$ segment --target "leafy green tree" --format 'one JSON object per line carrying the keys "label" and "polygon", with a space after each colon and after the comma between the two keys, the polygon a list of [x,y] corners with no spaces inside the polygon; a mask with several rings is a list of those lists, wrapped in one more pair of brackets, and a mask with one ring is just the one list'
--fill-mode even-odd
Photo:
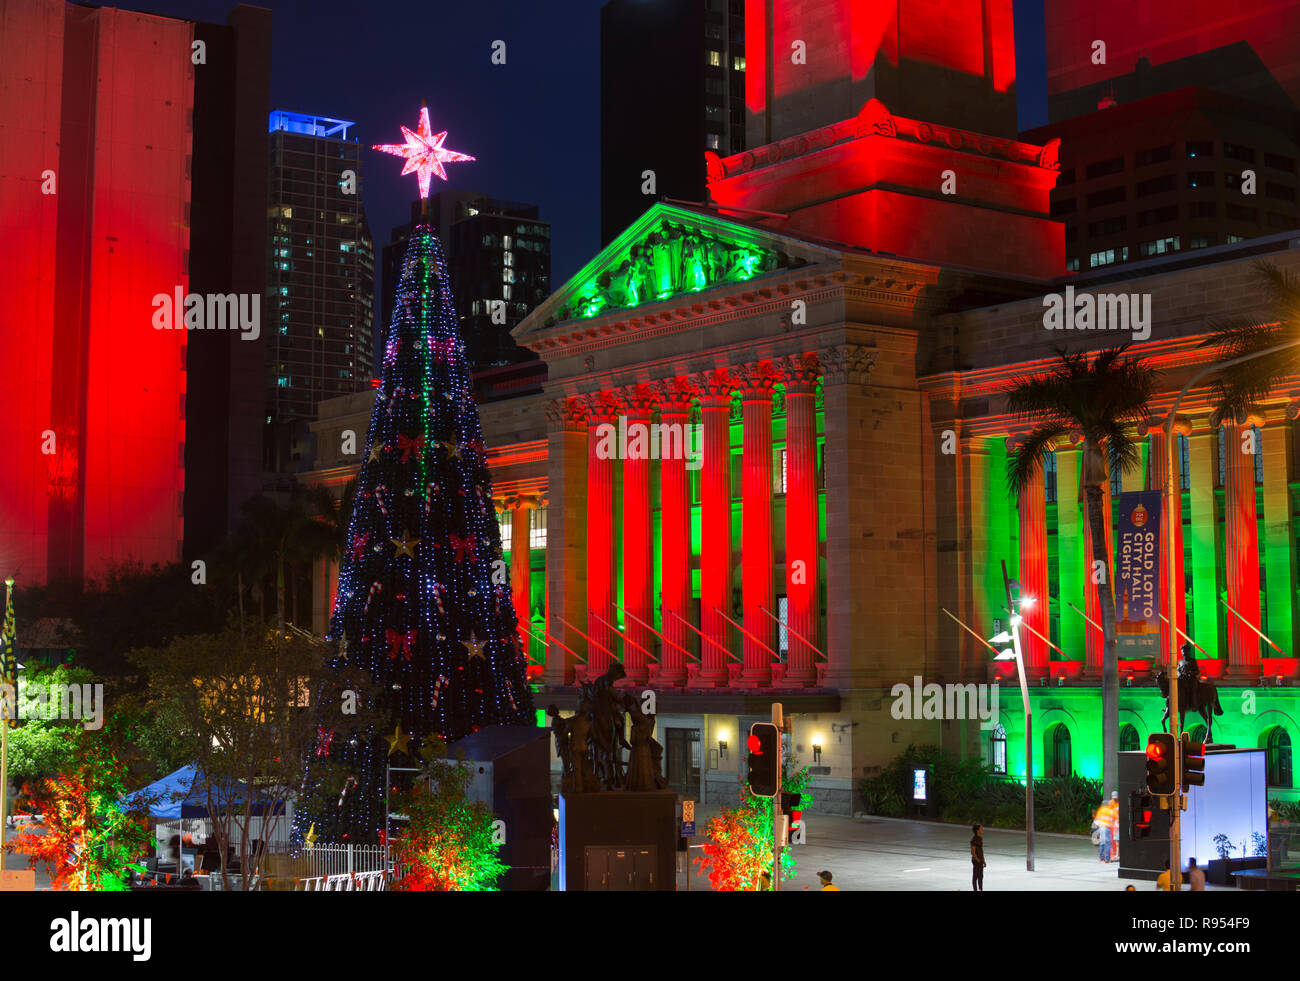
{"label": "leafy green tree", "polygon": [[1018,495],[1042,469],[1045,457],[1057,442],[1077,432],[1083,439],[1083,483],[1086,500],[1086,515],[1091,534],[1094,566],[1100,573],[1098,587],[1104,640],[1102,666],[1102,720],[1103,784],[1110,788],[1118,787],[1118,666],[1112,565],[1106,546],[1103,493],[1111,471],[1122,472],[1140,464],[1140,448],[1127,428],[1148,414],[1150,400],[1156,389],[1158,372],[1143,360],[1124,357],[1128,344],[1095,353],[1058,351],[1058,362],[1047,372],[1011,383],[1004,390],[1009,413],[1034,428],[1008,459],[1008,488]]}
{"label": "leafy green tree", "polygon": [[123,799],[130,789],[130,766],[121,758],[122,748],[117,722],[111,719],[104,729],[78,739],[65,729],[60,737],[76,743],[64,772],[25,787],[28,811],[41,814],[42,824],[29,826],[9,848],[30,858],[32,866],[44,862],[55,890],[88,891],[118,891],[126,889],[135,858],[144,853],[149,841],[147,812],[150,801],[142,798],[124,804]]}
{"label": "leafy green tree", "polygon": [[392,842],[392,851],[398,864],[405,867],[405,873],[395,884],[395,889],[411,891],[474,891],[495,890],[497,879],[509,869],[497,856],[504,840],[494,829],[494,816],[485,803],[469,798],[468,790],[474,775],[461,758],[454,762],[441,757],[446,747],[433,740],[423,749],[424,767],[409,791],[397,795],[397,808],[410,819],[404,836]]}
{"label": "leafy green tree", "polygon": [[10,730],[8,767],[10,778],[16,785],[54,777],[74,767],[85,731],[82,720],[56,718],[60,704],[57,695],[52,703],[42,703],[31,697],[32,690],[37,686],[47,692],[60,690],[64,687],[94,682],[94,675],[86,668],[70,665],[59,665],[51,668],[29,664],[20,676],[21,682],[15,693],[16,716],[20,725]]}
{"label": "leafy green tree", "polygon": [[[717,891],[753,890],[758,888],[761,875],[772,873],[775,842],[772,799],[754,796],[742,777],[738,791],[739,807],[723,808],[719,815],[710,820],[705,832],[707,839],[696,862],[709,877],[712,887]],[[799,766],[791,757],[782,755],[782,788],[785,793],[800,793],[800,810],[810,805],[814,797],[807,791],[809,775],[806,767]],[[785,880],[796,876],[797,863],[792,848],[786,847],[781,852],[781,875]]]}
{"label": "leafy green tree", "polygon": [[[176,735],[177,745],[206,777],[199,789],[204,795],[223,864],[232,840],[240,838],[240,868],[253,869],[261,857],[250,853],[254,839],[271,837],[288,800],[301,783],[304,758],[331,755],[335,740],[354,738],[373,724],[374,690],[364,671],[323,671],[325,647],[308,636],[267,626],[247,630],[234,620],[222,633],[177,637],[167,647],[135,650],[128,657],[148,676],[148,705]],[[312,719],[308,704],[312,693],[322,700],[319,719],[333,722],[329,728]],[[332,773],[327,790],[338,796],[346,776]],[[262,818],[260,835],[254,833],[253,818]],[[252,888],[254,876],[244,875],[243,888]]]}

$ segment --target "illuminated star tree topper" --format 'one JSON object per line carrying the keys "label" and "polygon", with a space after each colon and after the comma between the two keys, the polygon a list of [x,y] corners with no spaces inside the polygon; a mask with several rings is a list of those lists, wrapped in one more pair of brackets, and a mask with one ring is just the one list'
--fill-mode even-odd
{"label": "illuminated star tree topper", "polygon": [[406,144],[373,145],[372,149],[403,157],[407,160],[401,175],[417,172],[421,198],[428,200],[432,174],[436,174],[442,180],[448,180],[443,162],[462,162],[476,160],[473,156],[444,148],[443,143],[447,135],[446,130],[432,135],[427,104],[421,107],[418,127],[415,133],[405,126],[401,127]]}

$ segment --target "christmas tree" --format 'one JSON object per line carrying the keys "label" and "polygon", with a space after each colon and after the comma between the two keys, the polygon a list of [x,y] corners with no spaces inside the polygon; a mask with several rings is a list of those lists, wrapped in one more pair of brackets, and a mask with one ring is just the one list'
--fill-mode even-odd
{"label": "christmas tree", "polygon": [[[349,726],[347,710],[326,697],[317,700],[318,745],[308,759],[293,828],[295,841],[361,843],[386,841],[387,768],[417,767],[421,749],[438,741],[449,743],[491,724],[534,724],[532,702],[500,540],[481,429],[463,345],[458,335],[445,253],[431,226],[421,220],[413,229],[401,269],[363,461],[327,640],[338,644],[329,666],[342,677],[365,671],[373,683],[369,714],[386,722]],[[441,161],[473,158],[441,149],[445,133],[430,135],[426,108],[416,133],[406,130],[407,145],[376,148],[408,157],[405,173],[419,171],[422,198],[427,198],[430,173],[445,177]]]}

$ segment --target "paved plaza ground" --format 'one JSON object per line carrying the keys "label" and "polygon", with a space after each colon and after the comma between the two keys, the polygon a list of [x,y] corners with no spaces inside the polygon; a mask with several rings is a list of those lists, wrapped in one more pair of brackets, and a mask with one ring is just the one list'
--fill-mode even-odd
{"label": "paved plaza ground", "polygon": [[[807,844],[793,847],[799,871],[782,888],[799,891],[819,889],[817,873],[824,869],[832,872],[835,884],[844,890],[922,891],[971,891],[970,827],[874,817],[851,818],[807,815]],[[1026,871],[1025,832],[984,829],[985,891],[1122,891],[1131,883],[1139,891],[1155,891],[1154,881],[1117,878],[1118,862],[1106,865],[1098,861],[1098,850],[1087,837],[1039,833],[1035,838],[1036,872]],[[689,888],[708,890],[708,880],[694,868]],[[703,830],[715,809],[697,808],[697,827]],[[692,858],[701,854],[699,848],[692,848]]]}

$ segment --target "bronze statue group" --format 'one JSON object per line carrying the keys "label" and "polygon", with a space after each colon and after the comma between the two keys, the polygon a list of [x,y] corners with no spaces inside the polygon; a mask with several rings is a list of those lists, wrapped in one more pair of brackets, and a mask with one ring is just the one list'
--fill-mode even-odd
{"label": "bronze statue group", "polygon": [[561,718],[559,709],[553,704],[548,709],[557,754],[562,764],[561,793],[568,794],[613,790],[641,792],[665,789],[667,783],[662,774],[663,747],[654,739],[655,714],[644,709],[636,693],[629,689],[618,690],[614,685],[626,676],[622,664],[615,662],[604,674],[592,681],[582,683],[577,711],[571,718]]}

